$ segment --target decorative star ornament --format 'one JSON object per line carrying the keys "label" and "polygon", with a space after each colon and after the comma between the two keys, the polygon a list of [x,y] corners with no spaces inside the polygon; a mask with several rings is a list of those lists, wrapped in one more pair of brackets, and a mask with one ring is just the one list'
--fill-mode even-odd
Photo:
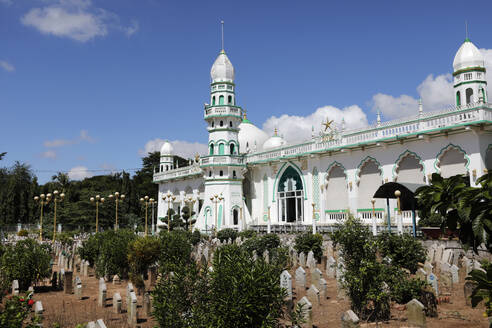
{"label": "decorative star ornament", "polygon": [[328,128],[331,130],[332,130],[331,125],[333,122],[333,120],[331,120],[327,119],[326,122],[323,122],[322,125],[323,126],[325,127],[324,131],[326,132]]}

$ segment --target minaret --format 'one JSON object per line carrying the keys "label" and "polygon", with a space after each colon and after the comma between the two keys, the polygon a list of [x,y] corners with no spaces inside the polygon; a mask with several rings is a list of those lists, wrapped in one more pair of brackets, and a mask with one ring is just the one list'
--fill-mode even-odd
{"label": "minaret", "polygon": [[478,49],[467,37],[459,49],[454,58],[453,67],[455,102],[457,107],[466,106],[473,106],[479,103],[487,102],[486,73],[484,58]]}
{"label": "minaret", "polygon": [[226,227],[239,227],[240,215],[240,208],[243,208],[242,191],[243,169],[245,165],[239,151],[238,127],[242,120],[243,115],[241,107],[236,105],[235,97],[234,68],[223,48],[222,48],[211,69],[210,105],[206,105],[204,116],[209,134],[208,151],[208,156],[202,157],[201,166],[204,173],[205,185],[205,201],[198,222],[198,228],[210,231],[217,220],[217,231]]}

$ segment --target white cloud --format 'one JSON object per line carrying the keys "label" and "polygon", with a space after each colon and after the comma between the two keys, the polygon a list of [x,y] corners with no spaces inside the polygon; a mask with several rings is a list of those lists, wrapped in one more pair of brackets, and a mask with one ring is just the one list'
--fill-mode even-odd
{"label": "white cloud", "polygon": [[44,34],[69,38],[81,42],[86,42],[97,37],[103,37],[107,35],[110,28],[122,29],[127,33],[135,33],[138,29],[138,22],[134,21],[130,27],[121,26],[117,15],[101,8],[93,7],[91,0],[59,0],[48,6],[41,8],[33,8],[21,18],[21,22],[27,26],[32,26]]}
{"label": "white cloud", "polygon": [[92,172],[89,171],[87,167],[83,166],[74,166],[68,173],[68,177],[69,175],[70,180],[81,180],[93,176]]}
{"label": "white cloud", "polygon": [[484,57],[486,69],[487,79],[488,84],[487,85],[487,91],[489,98],[492,94],[492,49],[482,49],[484,48],[480,49],[481,52]]}
{"label": "white cloud", "polygon": [[84,141],[92,143],[96,140],[90,136],[89,135],[87,130],[81,130],[79,137],[74,139],[55,139],[50,141],[46,141],[44,142],[44,146],[50,148],[55,148],[70,145],[77,144]]}
{"label": "white cloud", "polygon": [[139,29],[139,25],[138,21],[134,20],[132,20],[131,25],[127,27],[124,27],[125,34],[129,37],[136,33]]}
{"label": "white cloud", "polygon": [[313,126],[317,135],[320,131],[322,122],[328,120],[334,120],[335,124],[341,127],[342,118],[345,118],[345,129],[352,129],[359,128],[368,125],[367,116],[357,104],[341,109],[331,106],[326,106],[318,108],[315,112],[307,116],[283,115],[279,117],[273,116],[267,119],[263,125],[263,129],[267,134],[272,135],[275,127],[288,143],[300,142],[310,138],[312,133]]}
{"label": "white cloud", "polygon": [[51,150],[47,150],[47,151],[41,153],[40,156],[43,158],[56,159],[57,155],[55,151]]}
{"label": "white cloud", "polygon": [[[174,153],[184,158],[194,158],[196,154],[203,155],[207,153],[207,146],[208,145],[196,142],[193,143],[185,141],[175,140],[170,142],[174,149]],[[142,156],[146,156],[150,152],[160,151],[160,149],[165,140],[157,138],[147,142],[143,150],[141,148],[138,153]]]}
{"label": "white cloud", "polygon": [[11,72],[15,70],[15,67],[13,65],[6,61],[2,60],[0,60],[0,67],[7,71],[7,72]]}
{"label": "white cloud", "polygon": [[398,97],[393,97],[393,96],[380,93],[373,96],[372,100],[374,104],[372,109],[381,111],[383,117],[389,119],[399,117],[408,116],[412,113],[416,113],[418,106],[418,101],[412,97],[407,95],[402,95]]}

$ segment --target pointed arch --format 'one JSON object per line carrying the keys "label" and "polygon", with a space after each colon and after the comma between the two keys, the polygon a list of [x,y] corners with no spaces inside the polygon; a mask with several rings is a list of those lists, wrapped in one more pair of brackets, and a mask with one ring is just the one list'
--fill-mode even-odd
{"label": "pointed arch", "polygon": [[[277,191],[278,187],[279,177],[281,177],[286,169],[289,167],[293,167],[294,171],[295,169],[301,178],[303,186],[307,185],[306,184],[305,181],[304,176],[301,169],[294,163],[290,161],[284,163],[278,171],[276,175],[273,187],[272,198],[272,202],[275,202],[275,195]],[[307,200],[307,189],[306,191],[304,187],[304,199]]]}
{"label": "pointed arch", "polygon": [[213,215],[212,214],[212,210],[210,206],[206,206],[204,210],[205,222],[205,230],[208,230],[208,226],[207,225],[209,216]]}
{"label": "pointed arch", "polygon": [[[399,155],[393,166],[392,173],[392,177],[393,181],[396,181],[400,172],[401,168],[401,164],[405,165],[405,162],[408,162],[409,158],[413,158],[417,163],[417,167],[419,166],[421,167],[422,175],[422,181],[418,181],[417,176],[414,178],[417,180],[413,180],[413,181],[418,182],[424,182],[425,176],[426,175],[425,170],[425,164],[420,156],[413,152],[407,149],[402,153]],[[415,166],[415,163],[413,163],[413,166]],[[409,182],[411,181],[407,181],[405,182]]]}
{"label": "pointed arch", "polygon": [[[443,175],[442,168],[443,164],[448,164],[451,166],[449,174],[453,175],[458,174],[467,174],[469,170],[470,159],[465,150],[459,146],[451,143],[446,146],[440,150],[436,156],[436,159],[434,163],[434,167],[437,173]],[[460,173],[454,173],[459,171],[459,158],[457,158],[456,153],[454,154],[455,158],[451,158],[453,152],[457,152],[463,154],[463,160],[462,164],[464,165],[464,171],[466,172]],[[451,156],[448,159],[449,163],[442,160],[449,156]],[[448,175],[448,172],[444,172],[444,175]]]}
{"label": "pointed arch", "polygon": [[333,161],[328,167],[326,170],[326,178],[327,180],[330,175],[332,170],[336,168],[336,167],[340,167],[343,171],[345,175],[345,179],[347,179],[346,169],[343,164],[340,163],[336,161]]}
{"label": "pointed arch", "polygon": [[201,193],[205,191],[205,186],[203,182],[202,182],[199,187],[198,190],[200,193]]}
{"label": "pointed arch", "polygon": [[340,163],[334,160],[328,167],[326,171],[326,184],[324,193],[324,197],[325,211],[327,210],[332,212],[337,211],[346,210],[349,206],[348,199],[348,190],[347,181],[348,179],[345,167]]}
{"label": "pointed arch", "polygon": [[381,176],[383,175],[383,170],[381,165],[379,161],[377,161],[374,157],[368,156],[366,156],[359,164],[357,167],[356,173],[355,175],[357,184],[359,182],[360,178],[361,172],[365,165],[366,165],[370,162],[374,162],[376,165],[379,171]]}
{"label": "pointed arch", "polygon": [[[363,209],[367,209],[371,207],[371,201],[373,196],[377,189],[382,183],[382,168],[379,162],[373,157],[367,156],[360,163],[357,169],[356,175],[357,183],[357,210]],[[383,201],[377,198],[376,203],[378,206],[382,206]]]}

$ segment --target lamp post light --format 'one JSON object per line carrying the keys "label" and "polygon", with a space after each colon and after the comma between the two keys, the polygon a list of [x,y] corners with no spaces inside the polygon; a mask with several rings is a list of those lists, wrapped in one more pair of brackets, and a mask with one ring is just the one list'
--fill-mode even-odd
{"label": "lamp post light", "polygon": [[154,206],[157,202],[157,200],[155,200],[152,198],[150,199],[152,200],[151,203],[152,208],[151,213],[151,223],[152,235],[155,235],[155,229],[154,212]]}
{"label": "lamp post light", "polygon": [[[192,222],[191,224],[193,210],[194,204],[196,201],[196,199],[191,195],[187,197],[185,197],[185,202],[187,205],[189,209],[189,228],[191,232],[192,230]],[[191,207],[190,205],[191,203]]]}
{"label": "lamp post light", "polygon": [[153,198],[149,198],[147,195],[142,198],[140,198],[140,202],[144,204],[145,204],[145,236],[149,235],[148,234],[148,206],[149,204],[153,204],[154,200]]}
{"label": "lamp post light", "polygon": [[108,197],[111,201],[114,197],[115,203],[115,223],[114,230],[116,231],[118,228],[118,203],[123,201],[125,199],[125,195],[118,192],[113,193],[115,194],[110,194]]}
{"label": "lamp post light", "polygon": [[314,203],[312,203],[313,210],[312,221],[312,231],[313,229],[312,233],[315,234],[316,234],[316,217],[315,208],[316,204]]}
{"label": "lamp post light", "polygon": [[217,204],[218,204],[224,199],[222,196],[222,194],[218,195],[216,194],[210,198],[211,202],[215,204],[215,220],[214,233],[216,236],[217,232],[218,221],[217,214]]}
{"label": "lamp post light", "polygon": [[65,196],[65,194],[63,193],[59,193],[58,189],[53,192],[54,212],[54,218],[53,237],[53,243],[55,242],[56,238],[56,222],[57,208],[57,204],[58,202],[62,202]]}
{"label": "lamp post light", "polygon": [[48,204],[50,202],[52,195],[51,193],[46,194],[48,195],[43,194],[34,197],[34,199],[35,201],[40,203],[40,229],[39,240],[42,241],[42,234],[43,216],[43,212],[44,206]]}
{"label": "lamp post light", "polygon": [[162,198],[163,200],[168,202],[168,225],[167,223],[168,229],[168,233],[170,230],[170,219],[171,211],[170,213],[171,206],[171,202],[173,202],[176,198],[169,190],[168,193],[163,196]]}
{"label": "lamp post light", "polygon": [[99,204],[100,204],[104,203],[105,199],[100,197],[100,195],[96,195],[95,197],[91,197],[90,200],[91,202],[95,203],[96,207],[96,234],[98,231],[98,210]]}
{"label": "lamp post light", "polygon": [[397,189],[394,193],[394,194],[397,199],[398,217],[397,221],[398,227],[398,233],[401,234],[403,233],[403,228],[401,210],[401,202],[400,198],[401,196],[401,192],[398,190]]}

